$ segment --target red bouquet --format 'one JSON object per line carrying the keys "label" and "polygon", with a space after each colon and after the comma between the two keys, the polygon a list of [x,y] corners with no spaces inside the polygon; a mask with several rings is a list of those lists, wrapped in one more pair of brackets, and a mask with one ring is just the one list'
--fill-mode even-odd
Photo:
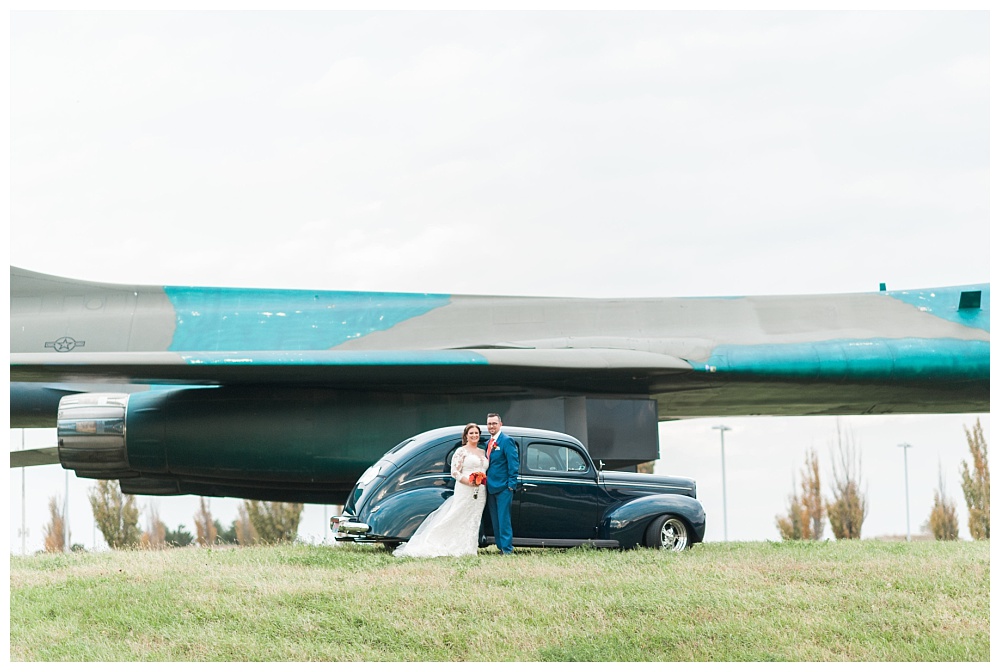
{"label": "red bouquet", "polygon": [[474,495],[474,499],[478,499],[478,494],[479,486],[486,482],[486,474],[483,472],[474,472],[469,475],[469,481],[471,485],[475,487]]}

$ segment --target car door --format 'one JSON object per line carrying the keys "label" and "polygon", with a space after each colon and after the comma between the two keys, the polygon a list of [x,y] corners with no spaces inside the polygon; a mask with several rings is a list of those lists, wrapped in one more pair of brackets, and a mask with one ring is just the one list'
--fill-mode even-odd
{"label": "car door", "polygon": [[598,521],[598,496],[597,475],[590,461],[578,447],[557,440],[521,438],[520,443],[520,485],[514,496],[512,523],[514,537],[526,539],[579,540],[596,538]]}

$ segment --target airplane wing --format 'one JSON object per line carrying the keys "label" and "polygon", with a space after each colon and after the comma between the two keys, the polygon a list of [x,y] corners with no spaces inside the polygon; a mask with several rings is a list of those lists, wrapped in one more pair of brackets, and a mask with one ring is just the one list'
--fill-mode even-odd
{"label": "airplane wing", "polygon": [[122,285],[80,281],[11,268],[11,421],[19,426],[57,426],[63,466],[91,478],[120,478],[123,490],[140,494],[197,494],[295,501],[339,503],[362,471],[397,442],[428,429],[484,418],[487,412],[500,412],[507,423],[571,432],[613,469],[658,457],[657,421],[698,416],[977,412],[989,411],[989,284],[915,290],[808,296],[592,299]]}
{"label": "airplane wing", "polygon": [[72,353],[61,354],[11,353],[11,380],[17,382],[74,382],[95,381],[140,384],[193,384],[212,385],[266,382],[273,384],[313,384],[357,387],[378,384],[411,382],[422,387],[454,383],[456,378],[475,376],[478,384],[523,384],[552,377],[557,372],[584,372],[601,373],[610,377],[632,375],[636,372],[664,374],[692,371],[691,363],[674,356],[644,351],[602,348],[572,349],[509,349],[494,348],[453,350],[291,351],[263,351]]}
{"label": "airplane wing", "polygon": [[60,464],[57,446],[40,448],[19,450],[11,451],[10,456],[11,468],[49,465]]}

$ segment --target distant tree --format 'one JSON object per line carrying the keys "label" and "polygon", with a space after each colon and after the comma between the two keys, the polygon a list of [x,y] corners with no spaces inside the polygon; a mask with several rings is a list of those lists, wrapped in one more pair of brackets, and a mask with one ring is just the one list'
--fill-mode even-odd
{"label": "distant tree", "polygon": [[255,500],[244,500],[247,513],[261,543],[277,543],[294,541],[296,537],[303,505],[302,503],[271,502],[263,502]]}
{"label": "distant tree", "polygon": [[218,536],[217,543],[224,544],[238,544],[238,541],[236,529],[236,520],[233,521],[228,528],[223,527],[222,523],[217,519],[214,521],[218,532]]}
{"label": "distant tree", "polygon": [[142,533],[141,544],[144,548],[156,549],[162,549],[166,547],[166,527],[159,516],[157,505],[151,503],[148,508],[147,513],[147,521],[146,530]]}
{"label": "distant tree", "polygon": [[973,465],[971,471],[967,462],[963,460],[961,464],[962,487],[969,513],[969,528],[971,536],[977,540],[988,540],[990,536],[990,479],[988,457],[988,447],[978,417],[971,432],[965,427],[965,431]]}
{"label": "distant tree", "polygon": [[809,539],[818,540],[822,539],[824,533],[826,512],[822,495],[819,468],[819,459],[817,453],[811,449],[807,456],[805,465],[802,472],[802,504],[808,521],[806,525]]}
{"label": "distant tree", "polygon": [[833,534],[838,539],[858,539],[861,535],[862,524],[867,516],[867,497],[862,491],[860,483],[861,475],[861,455],[856,446],[852,433],[843,430],[838,419],[836,446],[831,449],[831,458],[833,466],[833,498],[825,503]]}
{"label": "distant tree", "polygon": [[201,497],[199,510],[196,512],[194,520],[198,544],[202,546],[211,546],[215,544],[218,532],[211,514],[209,505],[205,497]]}
{"label": "distant tree", "polygon": [[943,471],[939,463],[939,485],[934,494],[934,503],[928,521],[924,524],[923,528],[933,534],[934,538],[938,540],[958,540],[958,521],[954,501],[946,496]]}
{"label": "distant tree", "polygon": [[63,552],[65,549],[65,529],[63,516],[61,515],[56,497],[52,496],[49,500],[50,522],[42,529],[45,535],[44,540],[44,548],[45,552]]}
{"label": "distant tree", "polygon": [[165,533],[164,540],[167,545],[177,547],[184,547],[192,544],[194,540],[193,534],[186,530],[184,525],[180,523],[174,532],[166,528]]}
{"label": "distant tree", "polygon": [[787,516],[776,516],[776,522],[783,540],[802,539],[820,540],[823,536],[825,524],[824,516],[825,512],[821,491],[818,457],[814,450],[810,450],[807,455],[805,465],[800,473],[802,480],[800,495],[794,492],[795,485],[793,479],[793,494],[789,496],[789,510]]}
{"label": "distant tree", "polygon": [[112,549],[118,549],[137,546],[142,538],[138,525],[139,511],[133,495],[122,495],[117,481],[109,481],[99,480],[89,494],[89,498],[95,521],[105,540]]}
{"label": "distant tree", "polygon": [[259,542],[259,536],[254,528],[249,515],[246,502],[242,502],[238,507],[238,517],[233,523],[237,538],[238,543],[242,546],[246,546],[255,544]]}
{"label": "distant tree", "polygon": [[784,517],[780,516],[776,516],[776,524],[783,541],[792,540],[802,540],[804,537],[804,522],[806,518],[804,509],[798,494],[795,490],[795,483],[793,478],[793,491],[789,498],[788,513]]}

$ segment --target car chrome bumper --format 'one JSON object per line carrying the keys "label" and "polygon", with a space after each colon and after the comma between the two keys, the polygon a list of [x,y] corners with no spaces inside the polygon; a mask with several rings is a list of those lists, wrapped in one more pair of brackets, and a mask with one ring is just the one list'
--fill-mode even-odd
{"label": "car chrome bumper", "polygon": [[357,540],[365,536],[370,531],[370,526],[352,519],[350,516],[333,516],[330,520],[330,528],[334,535],[336,540],[340,541]]}

